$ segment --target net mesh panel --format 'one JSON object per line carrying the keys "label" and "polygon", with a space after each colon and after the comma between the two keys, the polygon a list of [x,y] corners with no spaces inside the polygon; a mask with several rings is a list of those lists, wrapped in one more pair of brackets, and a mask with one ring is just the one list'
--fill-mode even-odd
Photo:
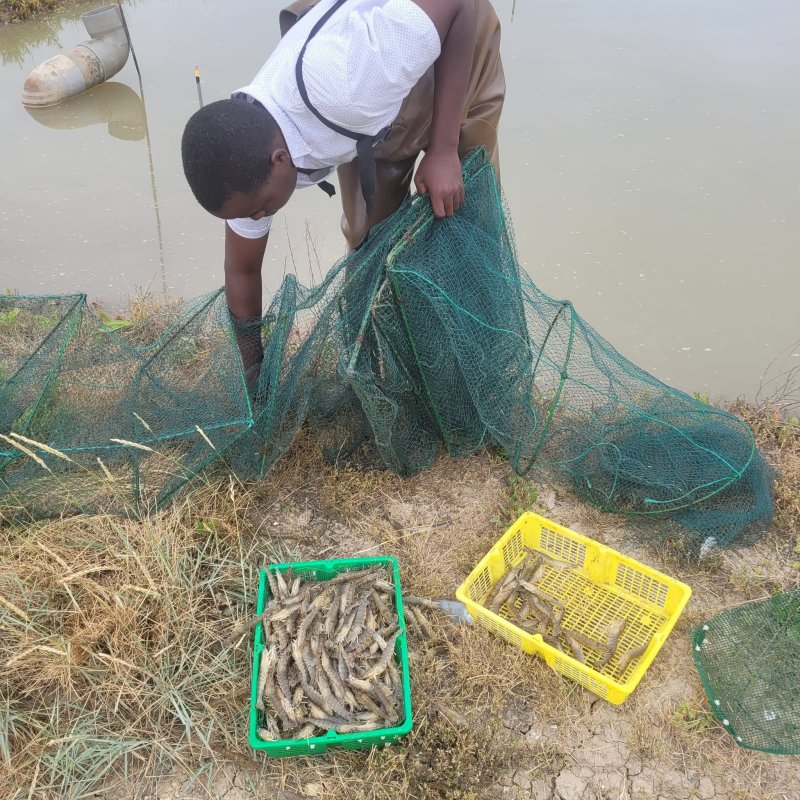
{"label": "net mesh panel", "polygon": [[[604,509],[662,522],[647,530],[680,530],[694,542],[727,545],[745,530],[758,530],[770,522],[772,506],[768,474],[750,431],[740,420],[661,383],[620,355],[578,315],[570,303],[547,297],[521,272],[501,193],[482,150],[464,161],[466,201],[455,217],[436,223],[426,198],[413,198],[371,233],[367,243],[335,264],[321,284],[308,289],[288,275],[265,313],[259,333],[265,355],[258,375],[245,374],[241,358],[242,332],[233,328],[221,292],[110,332],[79,296],[48,298],[2,297],[0,332],[0,428],[58,448],[70,461],[12,437],[0,440],[0,507],[7,516],[16,512],[37,516],[75,511],[142,509],[165,501],[190,478],[215,462],[247,479],[266,475],[306,422],[317,430],[324,455],[342,461],[361,446],[375,463],[407,476],[429,466],[442,446],[456,456],[486,447],[501,448],[518,473],[569,483],[576,493]],[[45,462],[47,470],[19,448],[20,442]]]}
{"label": "net mesh panel", "polygon": [[725,611],[693,630],[693,656],[715,716],[740,745],[747,748],[778,754],[800,754],[800,590],[796,589]]}

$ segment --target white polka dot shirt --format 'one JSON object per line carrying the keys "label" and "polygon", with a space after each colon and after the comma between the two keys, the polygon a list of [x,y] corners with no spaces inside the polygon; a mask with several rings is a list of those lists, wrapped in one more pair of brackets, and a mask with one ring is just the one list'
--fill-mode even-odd
{"label": "white polka dot shirt", "polygon": [[[308,45],[303,60],[303,74],[310,102],[329,120],[355,133],[375,135],[394,120],[405,97],[440,54],[440,40],[432,20],[411,0],[348,0],[326,22]],[[352,161],[356,156],[356,141],[332,131],[305,106],[296,83],[295,63],[312,27],[336,0],[322,0],[289,30],[251,83],[239,90],[255,98],[272,114],[282,131],[295,167],[319,171],[310,176],[298,172],[297,187],[302,188],[323,180],[336,166]],[[227,220],[231,229],[245,238],[265,237],[271,226],[272,216],[258,220],[245,219]]]}

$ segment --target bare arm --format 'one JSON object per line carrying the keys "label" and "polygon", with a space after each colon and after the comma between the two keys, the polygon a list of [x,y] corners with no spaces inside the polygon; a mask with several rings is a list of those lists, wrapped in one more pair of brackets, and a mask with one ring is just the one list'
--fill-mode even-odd
{"label": "bare arm", "polygon": [[413,0],[428,15],[436,28],[442,43],[441,53],[435,65],[434,107],[429,146],[416,174],[416,186],[420,193],[429,192],[435,216],[439,218],[452,215],[459,207],[465,195],[458,154],[458,145],[477,33],[477,16],[475,0]]}
{"label": "bare arm", "polygon": [[225,288],[228,307],[236,323],[254,322],[250,325],[237,325],[237,341],[241,353],[249,387],[254,388],[263,355],[260,334],[260,319],[262,311],[262,290],[261,271],[268,235],[258,239],[248,239],[238,235],[225,224]]}

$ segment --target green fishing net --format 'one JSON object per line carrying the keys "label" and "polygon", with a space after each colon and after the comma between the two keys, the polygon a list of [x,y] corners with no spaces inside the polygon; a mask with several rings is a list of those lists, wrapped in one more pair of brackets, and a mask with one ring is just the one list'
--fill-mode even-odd
{"label": "green fishing net", "polygon": [[742,747],[778,754],[800,754],[800,590],[796,589],[725,611],[693,630],[693,656],[715,716]]}
{"label": "green fishing net", "polygon": [[[337,263],[319,285],[307,289],[288,275],[258,324],[232,326],[221,292],[120,328],[96,316],[81,295],[44,298],[0,297],[0,465],[0,509],[4,515],[42,516],[77,511],[139,511],[162,504],[189,480],[209,468],[233,470],[242,478],[264,477],[305,424],[314,429],[325,457],[338,463],[368,452],[369,462],[407,476],[429,466],[441,448],[456,456],[488,447],[504,453],[517,473],[569,484],[574,492],[604,509],[658,522],[646,530],[687,534],[694,547],[729,544],[743,533],[766,527],[772,514],[769,476],[750,431],[739,419],[668,387],[624,358],[582,319],[570,303],[547,297],[521,272],[502,195],[483,151],[464,160],[466,201],[454,218],[435,222],[427,198],[413,198],[371,233],[366,243]],[[239,353],[264,348],[260,369],[246,370]]]}

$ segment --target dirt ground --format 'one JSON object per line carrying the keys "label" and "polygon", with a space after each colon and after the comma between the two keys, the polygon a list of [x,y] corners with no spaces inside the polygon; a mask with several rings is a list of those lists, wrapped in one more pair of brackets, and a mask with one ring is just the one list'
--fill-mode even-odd
{"label": "dirt ground", "polygon": [[550,670],[543,662],[518,652],[479,627],[465,628],[437,620],[434,640],[410,642],[415,729],[402,746],[356,753],[331,751],[315,759],[270,760],[251,754],[210,772],[209,780],[153,779],[102,796],[166,800],[210,797],[240,800],[257,796],[295,800],[302,797],[504,799],[570,800],[784,800],[800,797],[800,759],[761,754],[739,748],[712,716],[690,654],[690,629],[718,611],[798,584],[793,535],[776,530],[753,546],[716,555],[699,566],[686,564],[632,536],[624,518],[605,515],[552,488],[527,485],[512,475],[507,465],[484,453],[458,460],[442,456],[430,470],[406,481],[388,473],[320,468],[311,473],[280,465],[257,499],[252,524],[289,558],[328,558],[391,554],[399,556],[404,591],[431,597],[453,597],[457,586],[520,510],[530,509],[616,548],[691,585],[693,592],[689,605],[633,695],[622,706],[611,705]]}

